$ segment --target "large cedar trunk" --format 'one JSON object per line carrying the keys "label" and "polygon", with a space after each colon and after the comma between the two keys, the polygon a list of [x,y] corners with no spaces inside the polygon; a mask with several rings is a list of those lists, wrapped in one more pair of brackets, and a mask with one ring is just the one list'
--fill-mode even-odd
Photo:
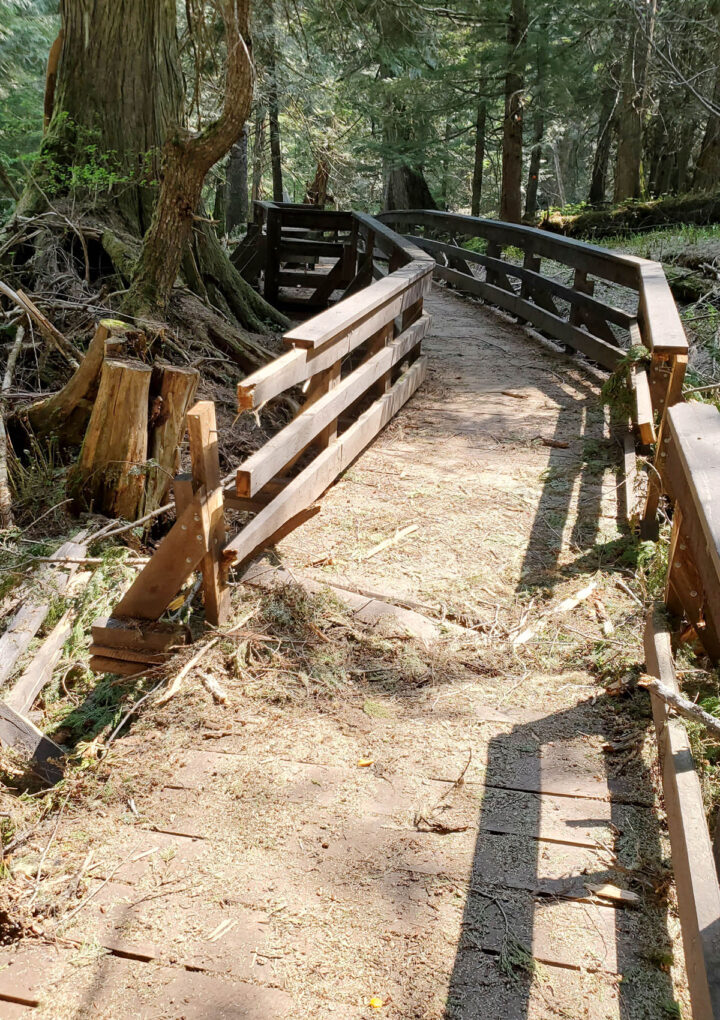
{"label": "large cedar trunk", "polygon": [[[116,0],[111,4],[98,0],[60,0],[62,35],[52,115],[35,175],[44,191],[58,192],[57,182],[74,167],[81,168],[94,162],[96,174],[115,174],[124,179],[111,191],[112,211],[119,211],[127,228],[140,237],[150,224],[155,193],[149,182],[157,179],[162,148],[171,127],[182,119],[183,91],[176,31],[176,6],[174,0]],[[44,200],[31,183],[21,203],[22,212]]]}
{"label": "large cedar trunk", "polygon": [[527,30],[527,11],[524,0],[511,0],[507,28],[507,69],[505,77],[505,108],[503,126],[501,203],[500,219],[510,222],[521,222],[522,207],[523,105],[525,54],[525,38]]}
{"label": "large cedar trunk", "polygon": [[[251,91],[251,75],[244,73],[235,48],[229,46],[228,80],[233,96],[232,109],[195,137],[184,127],[184,97],[174,0],[60,0],[61,28],[56,84],[48,93],[49,125],[32,178],[18,206],[19,216],[43,212],[49,200],[53,210],[92,231],[88,243],[74,226],[59,242],[50,223],[33,242],[40,255],[17,268],[25,289],[70,288],[59,272],[58,243],[72,246],[73,256],[93,245],[85,283],[107,275],[113,292],[133,283],[120,310],[163,319],[176,282],[185,283],[207,304],[207,289],[195,268],[204,258],[199,248],[214,244],[205,232],[192,232],[205,176],[214,163],[225,155],[242,130]],[[286,320],[256,296],[227,263],[224,285],[233,286],[234,315],[227,317],[223,306],[218,328],[205,331],[211,344],[224,332],[224,346],[239,354],[246,342],[242,327],[264,332],[268,323],[284,325]],[[247,0],[226,0],[225,9],[238,23],[247,12]],[[257,350],[249,346],[239,360],[244,365],[258,365]],[[175,292],[176,314],[189,312],[188,300]],[[187,324],[191,329],[196,318],[207,321],[205,310],[190,315]],[[83,291],[80,277],[71,297]],[[6,261],[6,271],[16,272]],[[208,257],[217,260],[214,248]]]}
{"label": "large cedar trunk", "polygon": [[436,209],[437,207],[421,168],[417,170],[406,165],[401,165],[390,168],[387,177],[384,204],[385,210],[404,209]]}

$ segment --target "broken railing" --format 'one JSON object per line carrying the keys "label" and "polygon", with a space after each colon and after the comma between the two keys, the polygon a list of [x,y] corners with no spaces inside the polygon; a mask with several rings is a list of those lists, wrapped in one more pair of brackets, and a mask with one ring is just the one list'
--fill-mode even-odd
{"label": "broken railing", "polygon": [[[648,537],[658,537],[658,512],[663,498],[672,510],[672,527],[664,596],[664,612],[650,611],[645,627],[646,669],[671,690],[678,691],[671,648],[684,640],[696,639],[714,662],[720,662],[720,412],[712,405],[683,402],[682,387],[689,351],[680,318],[661,265],[528,227],[427,210],[384,213],[381,219],[406,231],[409,240],[437,258],[435,276],[466,293],[504,309],[566,347],[575,349],[606,369],[615,370],[632,346],[644,345],[647,357],[628,367],[628,382],[633,398],[633,420],[625,438],[625,496],[628,518]],[[683,722],[669,716],[667,704],[653,693],[652,704],[663,770],[664,789],[694,1020],[720,1019],[720,826],[716,826],[713,852],[698,779]],[[636,441],[652,455],[644,508],[635,509]],[[613,305],[609,296],[620,287],[632,312]],[[480,238],[486,249],[478,253],[459,244]],[[672,632],[667,617],[675,622]]]}
{"label": "broken railing", "polygon": [[[182,640],[182,628],[161,618],[190,575],[201,568],[207,622],[221,625],[228,613],[228,568],[245,562],[316,513],[315,501],[383,428],[423,381],[427,364],[419,348],[431,322],[422,305],[432,281],[433,259],[379,222],[361,214],[332,213],[352,221],[353,259],[350,294],[346,284],[344,299],[284,335],[287,351],[238,385],[238,410],[256,410],[290,390],[302,404],[295,418],[242,463],[230,477],[221,478],[214,405],[207,400],[196,404],[187,414],[192,473],[175,478],[176,522],[110,616],[94,624],[91,667],[99,671],[133,673],[161,661],[168,648]],[[255,515],[232,537],[227,537],[226,509],[249,511]],[[325,211],[290,207],[293,216],[301,212],[304,222],[325,223]]]}

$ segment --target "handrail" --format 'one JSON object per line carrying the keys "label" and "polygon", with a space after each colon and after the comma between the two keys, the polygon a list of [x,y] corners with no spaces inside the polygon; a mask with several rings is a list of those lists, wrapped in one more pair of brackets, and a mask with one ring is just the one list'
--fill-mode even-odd
{"label": "handrail", "polygon": [[581,275],[581,283],[585,282],[588,273],[606,281],[627,287],[639,293],[638,315],[641,339],[650,351],[662,356],[687,353],[687,341],[669,286],[659,263],[629,255],[610,251],[601,247],[550,233],[533,227],[432,210],[399,210],[380,214],[378,218],[385,222],[407,225],[417,224],[469,237],[482,237],[498,248],[514,246],[522,249],[526,257],[548,258],[574,269]]}
{"label": "handrail", "polygon": [[[349,238],[342,244],[340,256],[328,273],[317,274],[327,297],[344,284],[344,299],[283,335],[289,350],[238,384],[238,411],[253,409],[295,387],[305,384],[303,404],[294,419],[236,469],[234,488],[220,479],[213,403],[201,402],[187,417],[203,423],[190,431],[193,483],[176,481],[177,522],[114,610],[117,616],[146,622],[159,619],[191,570],[202,562],[207,619],[216,624],[222,622],[229,565],[246,560],[315,513],[312,504],[377,434],[424,380],[427,364],[419,348],[431,322],[422,301],[431,284],[435,260],[388,227],[363,214],[257,201],[255,242],[264,255],[266,270],[279,283],[283,225],[298,223],[323,231],[348,230]],[[115,623],[102,627],[102,640],[135,650],[138,628]],[[256,514],[231,540],[225,541],[224,508],[248,510]],[[389,272],[373,282],[375,246],[389,256]],[[305,466],[290,479],[288,474],[302,455],[308,457]]]}

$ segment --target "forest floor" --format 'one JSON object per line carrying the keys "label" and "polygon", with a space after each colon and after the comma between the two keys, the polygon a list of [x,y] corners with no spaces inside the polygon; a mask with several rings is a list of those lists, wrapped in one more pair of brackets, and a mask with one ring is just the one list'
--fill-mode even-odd
{"label": "forest floor", "polygon": [[[487,309],[436,286],[427,304],[435,324],[423,346],[431,361],[428,382],[322,501],[322,513],[291,536],[232,594],[241,632],[218,643],[201,666],[225,689],[226,703],[216,703],[195,674],[166,705],[151,702],[103,760],[80,766],[59,791],[60,814],[38,823],[24,853],[13,858],[12,882],[30,891],[35,909],[21,936],[0,949],[1,1016],[48,1018],[388,1018],[648,1020],[689,1014],[648,697],[631,683],[642,663],[643,602],[654,593],[638,559],[643,549],[622,527],[620,447],[599,400],[600,376]],[[369,603],[407,607],[415,616],[368,619],[347,601],[347,588]]]}

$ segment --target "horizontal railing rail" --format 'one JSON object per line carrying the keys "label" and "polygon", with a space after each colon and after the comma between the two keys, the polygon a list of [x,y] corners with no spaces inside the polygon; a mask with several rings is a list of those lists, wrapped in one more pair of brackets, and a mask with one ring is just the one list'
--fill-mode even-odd
{"label": "horizontal railing rail", "polygon": [[[227,610],[227,573],[231,564],[244,562],[313,515],[315,500],[361,452],[424,381],[427,360],[421,355],[421,343],[431,323],[422,302],[431,285],[435,261],[412,243],[367,215],[261,202],[255,204],[255,242],[267,266],[268,252],[274,253],[275,272],[284,255],[307,242],[335,255],[339,242],[344,296],[335,304],[284,334],[285,352],[238,384],[238,411],[258,410],[267,402],[293,390],[293,405],[301,404],[293,420],[222,480],[217,447],[214,404],[201,401],[188,415],[193,476],[175,478],[176,523],[116,607],[112,619],[97,625],[97,663],[106,662],[110,646],[116,659],[124,641],[128,652],[127,668],[137,669],[143,654],[158,656],[158,640],[149,624],[160,619],[190,573],[201,564],[207,621],[222,624]],[[225,510],[252,512],[253,518],[228,540]],[[314,237],[283,239],[283,229],[308,228]],[[346,235],[342,242],[319,240],[327,232]],[[377,249],[389,262],[388,270],[378,268],[375,257]],[[178,635],[170,628],[163,632],[165,644]],[[138,631],[148,635],[138,651]]]}

